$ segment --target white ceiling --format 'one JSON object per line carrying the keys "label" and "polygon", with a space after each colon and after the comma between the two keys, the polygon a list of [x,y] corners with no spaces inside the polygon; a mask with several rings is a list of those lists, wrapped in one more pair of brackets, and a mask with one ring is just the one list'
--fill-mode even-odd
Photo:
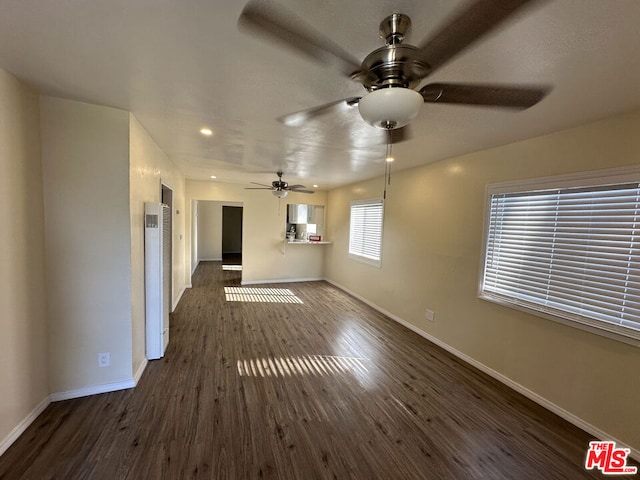
{"label": "white ceiling", "polygon": [[[277,169],[283,169],[287,181],[328,188],[383,174],[384,134],[363,123],[356,109],[344,108],[344,112],[329,113],[300,127],[287,127],[275,120],[282,115],[365,92],[360,85],[342,77],[340,73],[238,30],[237,22],[245,2],[213,0],[56,0],[3,0],[0,18],[0,66],[47,94],[130,110],[188,178],[246,182],[271,182]],[[413,139],[394,146],[395,168],[406,168],[524,139],[640,108],[640,2],[636,0],[551,0],[523,12],[448,63],[423,82],[487,82],[553,86],[552,92],[539,104],[523,112],[462,106],[425,104],[418,118],[411,123]],[[408,13],[414,25],[406,42],[418,44],[464,2],[457,0],[322,0],[283,0],[279,2],[360,60],[383,43],[378,37],[378,23],[391,12]],[[207,139],[198,132],[205,125],[215,133]]]}

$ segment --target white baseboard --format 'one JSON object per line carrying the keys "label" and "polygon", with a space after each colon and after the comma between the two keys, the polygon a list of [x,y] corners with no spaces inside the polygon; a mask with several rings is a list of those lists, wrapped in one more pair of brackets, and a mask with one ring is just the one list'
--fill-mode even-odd
{"label": "white baseboard", "polygon": [[46,408],[51,402],[50,396],[46,396],[20,423],[18,423],[5,438],[0,441],[0,456],[10,447],[31,424]]}
{"label": "white baseboard", "polygon": [[148,361],[146,357],[145,357],[141,363],[141,364],[135,373],[133,379],[135,385],[137,385],[148,363]]}
{"label": "white baseboard", "polygon": [[131,380],[120,382],[116,382],[63,392],[59,392],[49,395],[44,399],[17,425],[12,430],[5,438],[0,441],[0,457],[45,409],[51,402],[83,397],[91,395],[132,388],[138,383],[148,363],[146,357],[137,370],[134,376]]}
{"label": "white baseboard", "polygon": [[[393,320],[447,351],[466,363],[471,365],[538,404],[600,440],[614,441],[617,447],[629,448],[631,457],[640,462],[640,450],[628,446],[623,442],[611,436],[601,429],[591,424],[511,379],[476,360],[417,327],[375,304],[364,297],[329,279],[325,278],[324,280],[354,297]],[[589,446],[585,444],[585,456]]]}
{"label": "white baseboard", "polygon": [[182,296],[187,288],[190,288],[191,285],[188,285],[184,284],[178,295],[176,300],[173,303],[171,310],[172,313],[176,308]]}
{"label": "white baseboard", "polygon": [[308,282],[321,281],[326,279],[319,277],[314,277],[312,278],[302,278],[280,279],[258,280],[252,280],[248,281],[242,280],[240,285],[270,284],[279,283],[289,283]]}
{"label": "white baseboard", "polygon": [[75,390],[53,393],[50,395],[51,401],[59,401],[88,396],[98,394],[122,390],[135,387],[135,382],[133,378],[123,381],[104,384],[86,387]]}
{"label": "white baseboard", "polygon": [[199,260],[198,260],[192,269],[191,274],[192,277],[194,273],[198,266],[200,262]]}

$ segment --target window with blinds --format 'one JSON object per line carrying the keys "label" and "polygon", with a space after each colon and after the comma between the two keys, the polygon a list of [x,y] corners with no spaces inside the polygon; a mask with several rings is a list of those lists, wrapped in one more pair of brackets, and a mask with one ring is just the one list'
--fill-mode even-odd
{"label": "window with blinds", "polygon": [[587,325],[640,340],[640,182],[584,187],[558,188],[512,193],[490,193],[488,222],[486,231],[484,268],[481,284],[481,297]]}
{"label": "window with blinds", "polygon": [[380,267],[383,224],[383,213],[384,211],[382,199],[352,202],[351,207],[350,221],[349,254],[354,258]]}

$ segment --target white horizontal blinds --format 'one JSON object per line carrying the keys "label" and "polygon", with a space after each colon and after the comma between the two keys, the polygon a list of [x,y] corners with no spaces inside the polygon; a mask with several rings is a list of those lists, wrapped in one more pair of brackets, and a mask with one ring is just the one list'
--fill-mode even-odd
{"label": "white horizontal blinds", "polygon": [[550,191],[492,195],[483,284],[483,291],[507,297],[524,306],[571,319],[592,319],[640,331],[640,183],[576,189],[561,189]]}
{"label": "white horizontal blinds", "polygon": [[351,205],[350,237],[349,244],[349,253],[378,261],[381,256],[382,227],[383,219],[383,204],[381,200],[378,200],[365,203],[355,203]]}

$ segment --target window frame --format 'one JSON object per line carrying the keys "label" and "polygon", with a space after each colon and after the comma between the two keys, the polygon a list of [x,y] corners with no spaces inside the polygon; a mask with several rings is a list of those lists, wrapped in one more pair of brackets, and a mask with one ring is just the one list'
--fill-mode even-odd
{"label": "window frame", "polygon": [[500,296],[483,290],[490,228],[491,202],[493,194],[512,194],[541,191],[555,189],[600,187],[601,186],[640,182],[640,166],[632,166],[562,175],[496,183],[486,185],[483,217],[484,221],[477,295],[480,299],[518,310],[559,323],[636,346],[640,346],[640,331],[627,327],[608,323],[597,319],[577,318],[568,313],[564,316],[532,308],[508,299],[506,296]]}
{"label": "window frame", "polygon": [[[384,223],[384,218],[385,210],[384,199],[380,198],[371,198],[373,199],[356,200],[350,201],[349,214],[349,235],[347,248],[349,257],[354,260],[379,268],[381,268],[383,247]],[[379,243],[380,247],[378,260],[351,251],[353,216],[353,207],[359,205],[380,205],[382,210],[380,228],[380,234]]]}

